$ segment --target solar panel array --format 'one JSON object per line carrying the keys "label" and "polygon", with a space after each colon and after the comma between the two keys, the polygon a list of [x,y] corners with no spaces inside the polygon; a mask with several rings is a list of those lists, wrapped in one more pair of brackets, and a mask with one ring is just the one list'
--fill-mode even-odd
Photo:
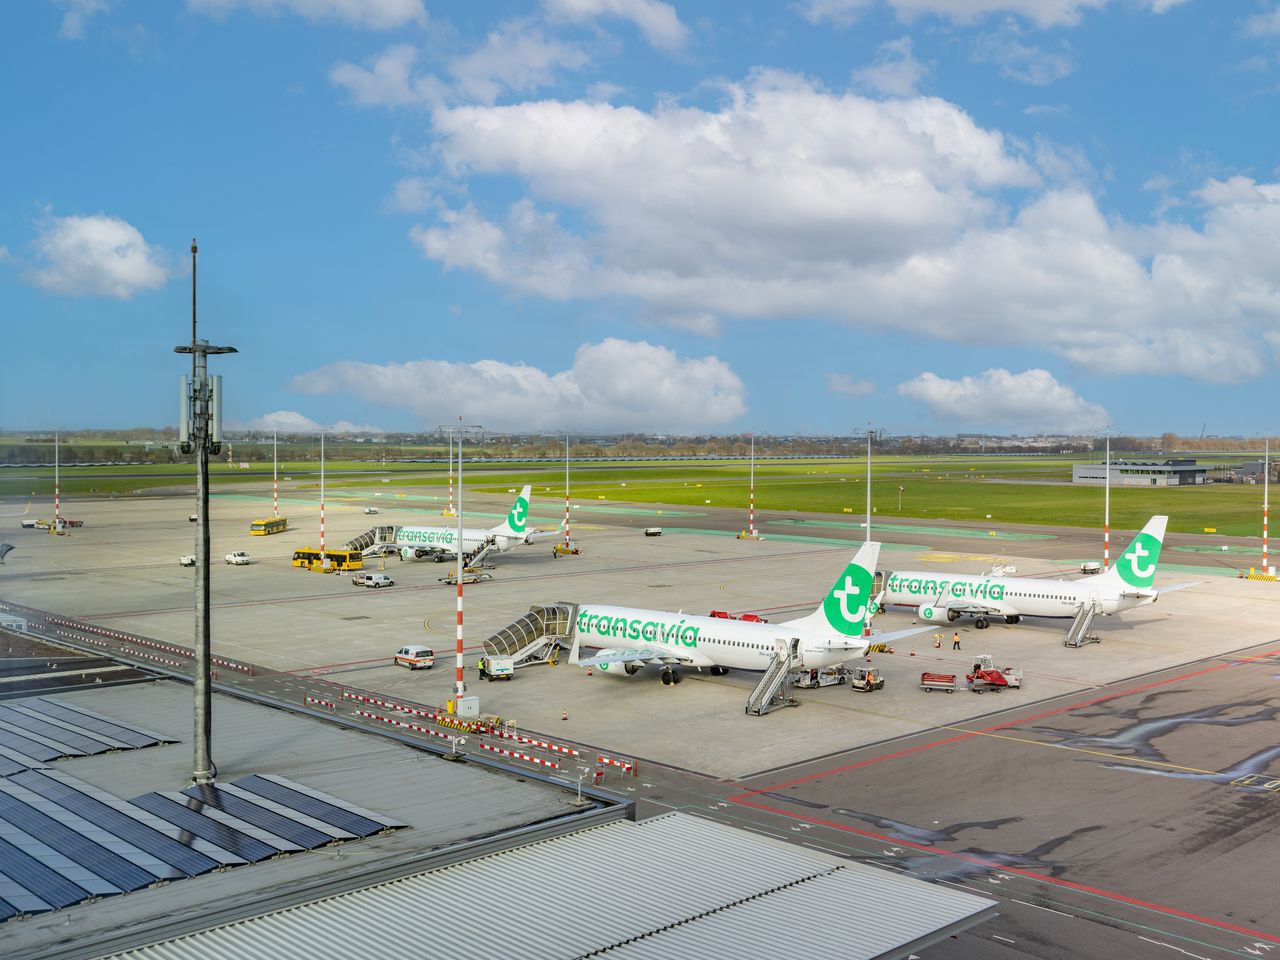
{"label": "solar panel array", "polygon": [[77,903],[333,843],[365,837],[405,825],[274,775],[252,775],[227,784],[192,786],[181,792],[152,792],[127,802],[46,765],[50,760],[149,746],[170,740],[63,703],[31,697],[0,708],[0,921],[63,908]]}

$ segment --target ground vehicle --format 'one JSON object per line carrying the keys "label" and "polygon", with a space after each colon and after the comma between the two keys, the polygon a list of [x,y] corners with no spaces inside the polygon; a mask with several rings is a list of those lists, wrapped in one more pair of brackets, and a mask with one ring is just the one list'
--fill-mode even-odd
{"label": "ground vehicle", "polygon": [[375,589],[381,587],[394,585],[394,581],[391,577],[384,573],[376,572],[367,572],[361,571],[353,575],[352,580],[352,585],[368,587]]}
{"label": "ground vehicle", "polygon": [[288,529],[288,520],[284,517],[271,517],[266,519],[252,521],[250,527],[250,534],[262,536],[283,532]]}
{"label": "ground vehicle", "polygon": [[1100,562],[1096,561],[1086,561],[1081,564],[1080,568],[1080,572],[1085,575],[1095,575],[1102,572],[1102,566]]}
{"label": "ground vehicle", "polygon": [[920,687],[927,692],[931,692],[935,690],[944,690],[949,694],[954,692],[956,688],[956,675],[925,672],[921,674]]}
{"label": "ground vehicle", "polygon": [[745,622],[768,623],[767,619],[761,617],[757,614],[751,613],[746,613],[736,617],[727,611],[711,610],[708,616],[722,619],[739,620]]}
{"label": "ground vehicle", "polygon": [[418,645],[407,645],[400,648],[395,655],[393,664],[413,669],[424,668],[431,669],[434,665],[434,651],[429,647]]}
{"label": "ground vehicle", "polygon": [[194,513],[191,513],[188,518],[189,522],[197,522],[198,518],[198,515]]}
{"label": "ground vehicle", "polygon": [[883,676],[870,667],[860,665],[848,671],[848,681],[852,690],[864,692],[872,692],[883,689],[885,681]]}
{"label": "ground vehicle", "polygon": [[366,506],[363,510],[364,514],[377,514],[380,512],[378,507],[374,506]]}
{"label": "ground vehicle", "polygon": [[238,565],[246,565],[250,563],[250,559],[248,553],[244,551],[233,551],[225,555],[224,560],[225,564]]}
{"label": "ground vehicle", "polygon": [[514,659],[510,657],[481,657],[477,664],[480,677],[491,682],[495,680],[511,680],[514,676]]}
{"label": "ground vehicle", "polygon": [[196,555],[181,555],[179,558],[180,565],[186,567],[194,567],[196,563]]}
{"label": "ground vehicle", "polygon": [[788,678],[791,685],[803,688],[815,688],[846,683],[849,672],[845,667],[828,666],[820,669],[816,668],[793,671]]}
{"label": "ground vehicle", "polygon": [[331,573],[336,572],[343,572],[363,569],[363,557],[361,551],[344,549],[320,551],[315,548],[303,548],[293,553],[292,564],[297,567]]}
{"label": "ground vehicle", "polygon": [[1022,684],[1022,671],[1013,667],[995,668],[992,656],[984,654],[976,657],[971,673],[966,675],[966,680],[970,690],[977,693],[982,693],[988,690],[998,691],[1007,688],[1020,688]]}
{"label": "ground vehicle", "polygon": [[21,528],[34,529],[38,527],[39,521],[35,519],[23,519],[21,522]]}
{"label": "ground vehicle", "polygon": [[649,527],[644,529],[644,535],[647,537],[656,537],[662,535],[662,527]]}

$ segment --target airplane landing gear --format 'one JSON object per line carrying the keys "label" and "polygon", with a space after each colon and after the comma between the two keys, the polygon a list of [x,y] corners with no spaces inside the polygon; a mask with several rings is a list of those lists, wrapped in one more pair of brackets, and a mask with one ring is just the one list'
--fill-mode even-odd
{"label": "airplane landing gear", "polygon": [[681,676],[678,671],[671,667],[664,667],[661,674],[661,680],[664,685],[678,684],[681,680]]}
{"label": "airplane landing gear", "polygon": [[989,626],[988,620],[984,617],[978,617],[975,621],[975,628],[980,630],[985,629]]}
{"label": "airplane landing gear", "polygon": [[1010,615],[1005,617],[1005,622],[1012,625],[1020,622],[1021,617],[1018,615]]}
{"label": "airplane landing gear", "polygon": [[725,675],[729,672],[729,668],[718,666],[713,666],[709,668],[709,673],[714,676],[721,676]]}

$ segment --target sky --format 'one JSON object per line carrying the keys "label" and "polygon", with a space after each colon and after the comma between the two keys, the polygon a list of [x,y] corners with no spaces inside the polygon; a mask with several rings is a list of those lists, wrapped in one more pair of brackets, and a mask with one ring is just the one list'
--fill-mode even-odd
{"label": "sky", "polygon": [[177,423],[177,380],[190,364],[172,348],[190,340],[191,238],[197,238],[199,336],[240,351],[209,362],[223,377],[228,428],[403,432],[463,421],[498,431],[809,434],[998,432],[1255,435],[1276,430],[1271,391],[1280,338],[1280,0],[676,0],[487,0],[34,0],[0,6],[0,332],[0,429],[119,428]]}

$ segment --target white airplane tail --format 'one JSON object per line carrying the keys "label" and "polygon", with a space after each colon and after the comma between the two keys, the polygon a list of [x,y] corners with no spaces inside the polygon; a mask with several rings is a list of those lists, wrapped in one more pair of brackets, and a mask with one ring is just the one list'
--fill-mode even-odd
{"label": "white airplane tail", "polygon": [[831,630],[846,637],[861,637],[864,633],[864,626],[871,613],[873,576],[880,546],[879,542],[864,542],[828,591],[822,602],[811,614],[789,623],[821,630]]}
{"label": "white airplane tail", "polygon": [[507,518],[504,522],[490,529],[490,534],[520,537],[524,537],[528,518],[531,485],[526,484],[522,489],[511,509]]}
{"label": "white airplane tail", "polygon": [[1099,579],[1103,586],[1121,595],[1137,590],[1147,590],[1151,588],[1158,564],[1168,520],[1167,516],[1157,515],[1152,517],[1111,567]]}

